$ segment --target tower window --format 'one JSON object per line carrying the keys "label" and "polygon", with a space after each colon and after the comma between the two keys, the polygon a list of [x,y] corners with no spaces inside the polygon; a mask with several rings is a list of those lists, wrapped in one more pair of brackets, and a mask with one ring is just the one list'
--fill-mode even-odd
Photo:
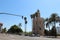
{"label": "tower window", "polygon": [[42,29],[40,28],[39,28],[40,30]]}

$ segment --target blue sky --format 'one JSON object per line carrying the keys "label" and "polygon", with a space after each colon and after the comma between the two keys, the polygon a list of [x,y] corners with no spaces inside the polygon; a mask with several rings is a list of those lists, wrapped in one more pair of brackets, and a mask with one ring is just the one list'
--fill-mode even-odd
{"label": "blue sky", "polygon": [[[41,17],[45,18],[50,17],[50,15],[53,13],[57,13],[60,17],[60,0],[0,0],[0,12],[7,13],[16,14],[26,16],[28,21],[27,27],[27,31],[31,31],[32,29],[31,30],[32,26],[32,22],[30,16],[32,14],[36,12],[38,8],[40,11],[40,13]],[[20,18],[22,17],[11,16],[7,15],[6,15],[0,15],[0,22],[4,23],[3,24],[3,29],[5,26],[8,30],[10,27],[11,26],[15,24],[18,25],[20,23],[22,23],[22,27],[21,27],[24,31],[24,25],[25,27],[24,22],[24,20]]]}

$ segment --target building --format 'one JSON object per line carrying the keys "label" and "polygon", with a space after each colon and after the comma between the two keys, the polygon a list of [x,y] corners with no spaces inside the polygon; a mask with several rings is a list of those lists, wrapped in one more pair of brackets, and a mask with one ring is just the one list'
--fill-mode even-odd
{"label": "building", "polygon": [[3,24],[1,22],[0,24],[0,34],[2,32],[2,28]]}
{"label": "building", "polygon": [[57,33],[58,34],[60,34],[60,27],[56,27]]}
{"label": "building", "polygon": [[44,19],[40,17],[40,13],[38,9],[37,12],[34,12],[36,13],[31,15],[32,21],[32,33],[36,35],[40,34],[38,35],[44,35]]}

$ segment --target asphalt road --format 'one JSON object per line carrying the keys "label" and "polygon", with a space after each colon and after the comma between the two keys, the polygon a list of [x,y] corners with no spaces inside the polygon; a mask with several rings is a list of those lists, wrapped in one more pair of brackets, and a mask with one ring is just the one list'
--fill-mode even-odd
{"label": "asphalt road", "polygon": [[24,36],[17,35],[7,34],[0,34],[0,40],[60,40],[60,37],[56,38],[49,38],[42,36],[38,37],[34,37]]}

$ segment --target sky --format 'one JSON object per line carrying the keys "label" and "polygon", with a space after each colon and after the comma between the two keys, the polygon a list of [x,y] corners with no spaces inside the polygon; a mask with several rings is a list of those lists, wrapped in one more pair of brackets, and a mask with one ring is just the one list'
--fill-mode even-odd
{"label": "sky", "polygon": [[[30,15],[35,13],[39,8],[41,17],[45,18],[50,17],[50,15],[53,13],[57,13],[60,17],[60,0],[0,0],[0,13],[8,13],[20,15],[26,16],[28,21],[27,25],[27,29],[28,33],[30,31],[32,31],[32,21],[30,17]],[[25,20],[20,17],[15,16],[5,15],[0,14],[0,22],[3,23],[3,28],[7,27],[5,28],[9,29],[12,25],[16,24],[17,25],[20,23],[22,23],[22,27],[21,27],[23,30],[24,31],[25,26],[24,21]]]}

